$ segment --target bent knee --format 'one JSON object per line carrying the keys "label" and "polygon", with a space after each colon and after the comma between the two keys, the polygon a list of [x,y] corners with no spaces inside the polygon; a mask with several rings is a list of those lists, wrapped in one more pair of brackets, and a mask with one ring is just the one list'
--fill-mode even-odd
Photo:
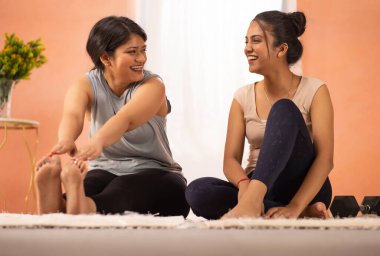
{"label": "bent knee", "polygon": [[197,209],[202,209],[204,208],[211,203],[212,199],[213,189],[215,184],[215,178],[209,177],[204,177],[195,180],[191,182],[188,186],[185,191],[185,196],[188,203],[195,213],[197,212]]}

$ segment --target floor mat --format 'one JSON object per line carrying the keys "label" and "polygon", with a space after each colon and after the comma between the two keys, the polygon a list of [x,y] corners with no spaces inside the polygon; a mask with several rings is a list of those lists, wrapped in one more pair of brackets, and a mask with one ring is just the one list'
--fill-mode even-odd
{"label": "floor mat", "polygon": [[0,228],[134,228],[157,229],[189,229],[193,228],[198,229],[279,229],[283,228],[308,229],[357,229],[374,230],[380,229],[380,218],[375,216],[369,216],[352,218],[323,220],[319,219],[280,219],[244,218],[208,221],[202,218],[194,217],[185,220],[182,216],[166,217],[129,213],[122,215],[101,215],[97,214],[85,215],[70,215],[61,213],[40,215],[18,214],[2,213],[0,216]]}

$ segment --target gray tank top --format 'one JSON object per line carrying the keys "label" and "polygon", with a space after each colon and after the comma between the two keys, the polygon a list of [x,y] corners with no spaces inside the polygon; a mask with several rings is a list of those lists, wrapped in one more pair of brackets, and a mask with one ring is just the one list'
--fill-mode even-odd
{"label": "gray tank top", "polygon": [[[133,130],[125,133],[119,141],[114,144],[103,149],[102,154],[97,159],[90,161],[90,170],[97,169],[102,169],[119,176],[129,174],[136,173],[144,169],[151,169],[151,168],[174,172],[182,174],[182,168],[173,160],[166,132],[166,117],[155,116],[147,122]],[[149,71],[144,71],[144,79],[133,84],[119,97],[112,92],[103,76],[102,71],[95,69],[86,74],[90,81],[94,95],[91,111],[90,138],[104,125],[106,121],[116,114],[121,108],[131,100],[136,89],[148,79],[152,77],[159,77]]]}

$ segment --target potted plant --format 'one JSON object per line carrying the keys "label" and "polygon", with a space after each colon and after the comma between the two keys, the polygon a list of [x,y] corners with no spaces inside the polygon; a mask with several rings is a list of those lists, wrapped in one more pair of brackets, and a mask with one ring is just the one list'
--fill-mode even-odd
{"label": "potted plant", "polygon": [[37,68],[47,62],[46,58],[42,53],[45,49],[40,38],[25,43],[14,34],[9,35],[5,33],[5,42],[3,50],[0,53],[0,116],[5,117],[10,117],[11,105],[11,94],[14,87],[17,84],[19,80],[25,79],[29,79],[32,69]]}

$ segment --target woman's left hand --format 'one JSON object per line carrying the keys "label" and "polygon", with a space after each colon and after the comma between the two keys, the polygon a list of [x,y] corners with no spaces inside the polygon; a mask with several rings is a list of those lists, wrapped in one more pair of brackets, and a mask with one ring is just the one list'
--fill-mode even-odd
{"label": "woman's left hand", "polygon": [[99,157],[101,153],[103,148],[101,144],[94,141],[90,141],[88,144],[80,148],[75,156],[75,158],[83,161],[89,160],[93,160]]}
{"label": "woman's left hand", "polygon": [[277,219],[278,218],[285,218],[287,219],[300,217],[299,216],[301,213],[297,208],[290,206],[292,205],[288,205],[284,207],[275,207],[271,208],[265,213],[264,217],[267,218]]}

